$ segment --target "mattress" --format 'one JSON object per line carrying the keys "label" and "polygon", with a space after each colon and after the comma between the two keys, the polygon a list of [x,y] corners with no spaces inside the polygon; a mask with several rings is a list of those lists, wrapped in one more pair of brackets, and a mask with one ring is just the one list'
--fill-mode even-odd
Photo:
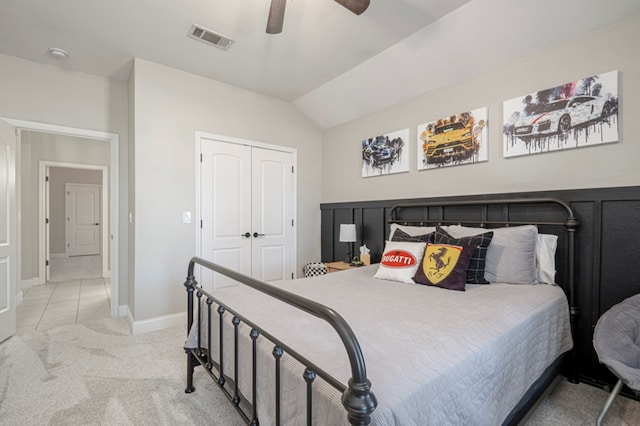
{"label": "mattress", "polygon": [[[378,405],[372,416],[373,425],[495,425],[501,423],[533,383],[556,358],[572,348],[568,304],[562,288],[549,285],[517,285],[511,284],[467,285],[465,292],[373,279],[377,264],[322,276],[274,283],[279,287],[331,307],[345,318],[358,338]],[[237,286],[217,290],[214,295],[247,318],[284,342],[344,384],[350,379],[349,363],[343,345],[331,327],[321,320],[244,286]],[[283,424],[305,424],[305,383],[302,377],[304,367],[285,354],[283,358],[283,392],[281,396]],[[257,411],[260,424],[273,424],[274,388],[273,344],[259,338]],[[313,385],[313,424],[330,425],[349,424],[338,392],[318,378]],[[225,330],[225,374],[232,370],[233,348],[231,328]],[[240,343],[241,362],[250,365],[250,340],[245,326]],[[244,367],[238,381],[244,395],[251,395],[251,369]],[[186,347],[197,347],[195,326],[186,343]],[[212,357],[218,359],[218,344],[212,335]],[[200,337],[206,342],[206,331],[204,326]],[[217,313],[214,318],[214,326],[217,331]],[[225,314],[227,325],[232,316]]]}

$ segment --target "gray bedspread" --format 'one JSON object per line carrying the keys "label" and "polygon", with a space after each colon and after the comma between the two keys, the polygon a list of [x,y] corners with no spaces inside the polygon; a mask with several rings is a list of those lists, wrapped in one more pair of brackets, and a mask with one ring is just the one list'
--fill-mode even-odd
{"label": "gray bedspread", "polygon": [[[378,405],[371,422],[376,425],[499,425],[522,397],[528,388],[557,357],[572,348],[567,300],[563,292],[558,286],[501,284],[467,285],[465,292],[373,279],[377,264],[318,277],[279,282],[278,286],[332,307],[348,321],[359,340]],[[331,327],[322,321],[249,288],[238,286],[217,290],[214,295],[310,359],[346,385],[350,375],[348,361],[342,344]],[[282,414],[286,425],[303,424],[305,419],[303,367],[289,357],[284,356],[283,386],[290,388],[282,396]],[[272,344],[260,339],[258,412],[261,425],[273,424],[274,388]],[[320,379],[314,383],[314,424],[329,425],[348,424],[338,393]],[[226,331],[225,363],[227,373],[232,365],[231,329]],[[249,366],[250,340],[246,328],[241,343],[242,360]],[[240,375],[239,384],[245,395],[250,395],[250,368]],[[186,347],[197,347],[195,326],[186,343]],[[217,343],[212,343],[214,358],[218,356]]]}

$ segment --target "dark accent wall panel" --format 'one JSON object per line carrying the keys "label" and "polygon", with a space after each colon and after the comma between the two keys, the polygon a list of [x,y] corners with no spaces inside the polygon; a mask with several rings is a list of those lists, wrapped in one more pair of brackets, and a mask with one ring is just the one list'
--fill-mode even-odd
{"label": "dark accent wall panel", "polygon": [[321,259],[324,261],[328,262],[334,259],[333,246],[333,234],[334,224],[333,213],[333,209],[321,209]]}
{"label": "dark accent wall panel", "polygon": [[[594,223],[593,221],[595,202],[579,202],[570,204],[580,223],[580,227],[576,234],[577,263],[576,268],[576,303],[579,309],[576,327],[576,337],[574,341],[578,355],[578,372],[591,372],[598,363],[597,356],[594,361],[594,353],[590,337],[593,333],[592,323],[593,319],[593,288],[597,281],[598,267],[594,268],[595,258],[593,232]],[[599,315],[594,319],[597,321]]]}
{"label": "dark accent wall panel", "polygon": [[[577,262],[576,267],[576,303],[579,310],[576,322],[575,343],[578,356],[578,371],[581,379],[591,383],[612,385],[614,377],[599,363],[592,345],[593,331],[599,317],[610,307],[628,297],[640,292],[640,251],[635,247],[640,238],[640,186],[629,187],[544,191],[538,192],[391,200],[321,204],[322,227],[322,261],[342,260],[346,246],[338,243],[339,223],[357,223],[358,240],[355,251],[365,242],[371,250],[372,262],[379,262],[389,231],[388,221],[390,211],[393,205],[460,200],[496,200],[500,199],[552,197],[559,198],[570,204],[580,224],[576,237]],[[488,220],[502,220],[507,211],[501,206],[490,206],[482,211],[465,208],[455,209],[427,208],[411,210],[403,219],[447,220],[447,216],[472,220],[480,214]],[[509,219],[519,221],[550,221],[556,219],[553,212],[530,205],[524,204],[508,208]],[[567,240],[560,235],[557,264],[564,265],[563,255]],[[558,270],[558,279],[567,276],[568,271]],[[545,232],[544,226],[539,226],[539,232]]]}
{"label": "dark accent wall panel", "polygon": [[[338,208],[333,211],[334,226],[333,229],[333,260],[344,260],[346,257],[349,243],[340,242],[339,238],[340,228],[340,224],[349,224],[354,223],[354,209],[350,208]],[[357,245],[354,242],[353,246]]]}
{"label": "dark accent wall panel", "polygon": [[640,234],[640,203],[633,201],[608,201],[603,203],[602,210],[602,223],[607,226],[602,231],[601,264],[601,283],[599,295],[600,311],[603,312],[607,310],[619,301],[638,293],[637,289],[640,285],[640,251],[638,245]]}
{"label": "dark accent wall panel", "polygon": [[359,247],[366,244],[370,251],[371,261],[375,263],[379,262],[381,258],[386,236],[385,233],[385,218],[383,209],[377,208],[362,208],[362,222],[361,233],[359,234],[360,242],[357,247]]}

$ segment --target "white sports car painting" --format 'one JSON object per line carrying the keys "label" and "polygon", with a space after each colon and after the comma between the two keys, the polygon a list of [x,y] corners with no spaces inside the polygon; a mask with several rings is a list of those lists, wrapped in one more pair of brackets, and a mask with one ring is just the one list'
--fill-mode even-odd
{"label": "white sports car painting", "polygon": [[503,135],[503,149],[504,157],[508,157],[575,148],[614,142],[618,141],[618,71],[607,73],[579,80],[559,86],[505,101],[503,107],[504,120]]}

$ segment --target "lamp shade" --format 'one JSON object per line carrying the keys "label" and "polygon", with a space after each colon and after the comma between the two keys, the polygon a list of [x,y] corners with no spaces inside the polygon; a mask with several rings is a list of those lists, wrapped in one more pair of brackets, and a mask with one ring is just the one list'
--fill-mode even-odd
{"label": "lamp shade", "polygon": [[339,242],[354,242],[357,240],[356,235],[356,224],[341,224],[340,229]]}

